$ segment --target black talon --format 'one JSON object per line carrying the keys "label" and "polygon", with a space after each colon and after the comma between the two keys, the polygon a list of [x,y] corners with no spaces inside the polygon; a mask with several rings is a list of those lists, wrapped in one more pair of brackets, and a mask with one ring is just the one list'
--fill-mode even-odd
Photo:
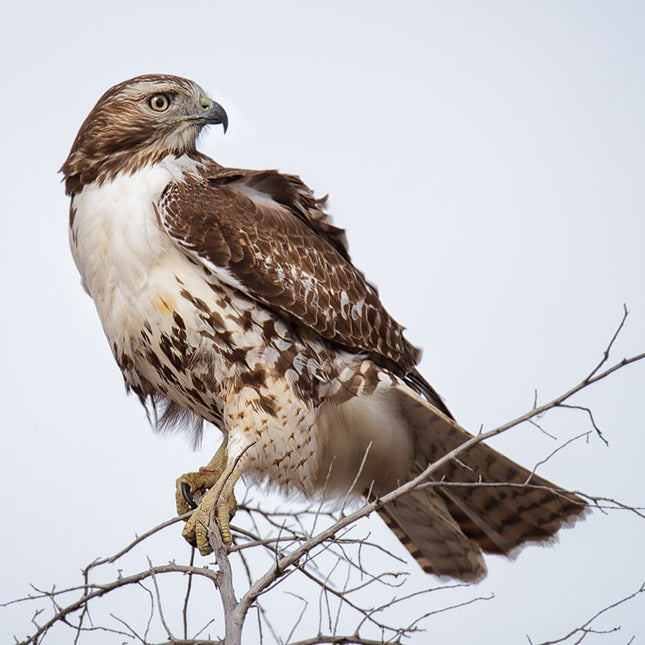
{"label": "black talon", "polygon": [[181,491],[184,498],[189,507],[193,509],[197,508],[198,504],[194,500],[191,494],[190,490],[190,486],[185,482],[181,482],[180,487],[181,485]]}

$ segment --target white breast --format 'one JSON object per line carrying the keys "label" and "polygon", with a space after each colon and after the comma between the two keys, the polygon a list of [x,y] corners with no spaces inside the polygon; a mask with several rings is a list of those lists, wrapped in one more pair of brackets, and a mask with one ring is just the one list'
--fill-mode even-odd
{"label": "white breast", "polygon": [[72,207],[75,211],[70,232],[70,243],[75,261],[87,291],[94,300],[105,331],[111,343],[127,343],[129,336],[140,328],[140,308],[144,302],[151,302],[158,294],[157,285],[168,284],[168,273],[185,272],[188,262],[160,227],[154,205],[169,182],[180,181],[184,173],[197,171],[197,163],[186,157],[177,159],[169,157],[160,162],[131,174],[124,174],[98,185],[94,183],[87,186],[73,198]]}

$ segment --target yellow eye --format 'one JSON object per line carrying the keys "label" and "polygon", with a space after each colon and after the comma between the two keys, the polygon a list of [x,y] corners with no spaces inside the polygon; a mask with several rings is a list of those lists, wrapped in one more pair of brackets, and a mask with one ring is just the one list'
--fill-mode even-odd
{"label": "yellow eye", "polygon": [[166,111],[170,105],[170,100],[168,96],[164,94],[157,94],[152,97],[148,102],[149,106],[154,110],[160,112]]}

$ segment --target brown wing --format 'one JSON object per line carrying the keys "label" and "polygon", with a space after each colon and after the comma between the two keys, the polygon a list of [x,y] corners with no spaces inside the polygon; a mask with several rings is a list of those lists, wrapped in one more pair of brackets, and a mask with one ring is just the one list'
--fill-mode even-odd
{"label": "brown wing", "polygon": [[240,289],[264,305],[313,330],[324,338],[352,351],[369,353],[374,360],[404,377],[419,360],[420,352],[403,337],[403,328],[385,311],[376,291],[350,261],[343,231],[331,225],[321,208],[322,204],[298,178],[273,171],[243,171],[222,168],[213,163],[202,176],[187,175],[183,181],[171,184],[163,194],[158,207],[161,221],[166,230],[185,251],[227,283]]}

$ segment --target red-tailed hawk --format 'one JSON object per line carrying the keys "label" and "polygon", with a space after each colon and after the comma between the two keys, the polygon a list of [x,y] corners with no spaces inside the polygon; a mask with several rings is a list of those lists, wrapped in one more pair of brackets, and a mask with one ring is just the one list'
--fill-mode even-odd
{"label": "red-tailed hawk", "polygon": [[[191,423],[198,434],[205,419],[221,429],[226,439],[207,468],[178,479],[177,510],[186,512],[193,493],[207,491],[183,532],[205,555],[211,550],[206,529],[213,506],[223,540],[230,543],[229,515],[234,509],[233,485],[240,475],[312,497],[346,494],[351,485],[360,493],[380,496],[423,471],[426,466],[471,437],[456,424],[441,399],[415,368],[421,353],[405,339],[402,327],[386,312],[376,290],[350,260],[343,230],[332,226],[323,204],[298,177],[271,170],[256,171],[225,168],[196,150],[196,139],[205,124],[227,124],[226,112],[189,79],[149,74],[118,84],[102,96],[81,127],[62,170],[70,200],[70,237],[72,251],[85,288],[95,303],[107,337],[128,388],[159,414],[158,425]],[[585,502],[529,472],[484,444],[477,444],[434,474],[436,481],[510,483],[515,486],[431,487],[415,491],[382,508],[381,514],[426,572],[474,581],[486,572],[482,552],[507,554],[526,541],[547,541],[568,521],[584,513]]]}

